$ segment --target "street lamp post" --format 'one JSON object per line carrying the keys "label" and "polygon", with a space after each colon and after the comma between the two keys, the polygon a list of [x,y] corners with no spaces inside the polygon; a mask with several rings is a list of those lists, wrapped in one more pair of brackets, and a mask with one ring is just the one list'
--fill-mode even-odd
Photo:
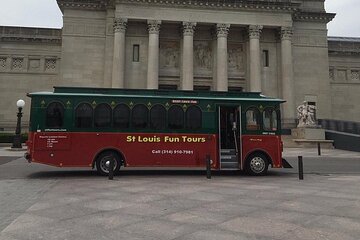
{"label": "street lamp post", "polygon": [[25,101],[21,99],[17,101],[18,112],[17,115],[17,124],[15,134],[13,141],[12,148],[19,149],[23,148],[22,147],[21,138],[21,118],[23,114],[22,111],[22,109],[25,105]]}

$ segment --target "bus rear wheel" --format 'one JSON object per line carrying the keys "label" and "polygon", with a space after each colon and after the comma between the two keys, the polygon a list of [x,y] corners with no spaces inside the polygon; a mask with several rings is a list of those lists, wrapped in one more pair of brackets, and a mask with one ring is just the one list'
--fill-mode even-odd
{"label": "bus rear wheel", "polygon": [[249,175],[258,176],[266,175],[268,169],[269,163],[269,162],[267,158],[264,154],[260,153],[253,153],[248,157],[246,161],[246,165],[245,170]]}
{"label": "bus rear wheel", "polygon": [[99,174],[105,176],[109,174],[109,170],[110,162],[113,158],[115,160],[114,162],[114,166],[113,170],[115,174],[116,173],[120,170],[121,164],[121,159],[119,155],[115,152],[111,151],[107,151],[102,153],[97,157],[96,162],[96,168]]}

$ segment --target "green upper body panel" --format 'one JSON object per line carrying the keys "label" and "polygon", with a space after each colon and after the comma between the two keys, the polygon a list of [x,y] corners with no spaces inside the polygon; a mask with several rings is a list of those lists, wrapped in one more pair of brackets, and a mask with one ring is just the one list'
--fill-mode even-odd
{"label": "green upper body panel", "polygon": [[[64,125],[61,130],[71,132],[73,131],[80,132],[88,131],[93,132],[101,131],[108,132],[164,132],[189,133],[188,129],[179,129],[175,130],[171,129],[160,130],[156,130],[149,128],[139,129],[129,128],[125,129],[103,128],[82,128],[80,129],[75,127],[75,116],[74,109],[81,103],[89,103],[94,109],[98,104],[105,103],[109,105],[113,108],[119,104],[125,104],[131,109],[137,104],[142,104],[146,106],[150,109],[155,105],[161,105],[168,109],[173,105],[177,105],[182,107],[184,111],[190,106],[195,105],[201,109],[202,113],[202,128],[189,131],[192,133],[205,133],[214,134],[218,132],[218,106],[241,106],[243,133],[247,132],[244,126],[246,118],[245,113],[248,108],[253,107],[257,108],[260,112],[268,107],[272,108],[279,111],[279,105],[285,101],[280,99],[263,96],[259,93],[243,92],[224,92],[202,91],[183,91],[151,90],[118,89],[96,88],[64,87],[55,87],[53,92],[39,92],[29,93],[28,96],[32,98],[30,124],[30,131],[46,131],[46,126],[45,122],[47,106],[53,102],[60,102],[64,107]],[[263,130],[251,131],[251,134],[262,134]]]}

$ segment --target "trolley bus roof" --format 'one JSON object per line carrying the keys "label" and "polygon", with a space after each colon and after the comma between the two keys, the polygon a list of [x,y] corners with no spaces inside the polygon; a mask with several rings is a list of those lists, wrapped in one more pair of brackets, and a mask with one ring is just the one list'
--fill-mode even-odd
{"label": "trolley bus roof", "polygon": [[212,100],[255,101],[285,102],[285,100],[276,98],[269,97],[265,96],[258,92],[235,92],[213,91],[194,91],[172,90],[157,90],[121,89],[105,88],[71,87],[54,87],[54,92],[34,92],[26,94],[30,97],[37,96],[60,96],[58,97],[67,96],[76,96],[83,97],[81,96],[104,97],[116,97],[139,98],[159,98],[195,100],[207,100],[212,99]]}

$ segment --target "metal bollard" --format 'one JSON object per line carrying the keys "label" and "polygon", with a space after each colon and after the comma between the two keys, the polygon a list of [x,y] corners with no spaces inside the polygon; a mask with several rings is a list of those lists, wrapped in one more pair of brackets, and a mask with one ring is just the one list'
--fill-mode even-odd
{"label": "metal bollard", "polygon": [[317,143],[318,151],[318,156],[321,156],[321,151],[320,142]]}
{"label": "metal bollard", "polygon": [[207,179],[211,179],[211,164],[210,155],[206,155],[206,169]]}
{"label": "metal bollard", "polygon": [[109,177],[108,175],[109,180],[113,180],[114,173],[113,169],[114,171],[114,159],[113,157],[109,159],[110,163],[109,161]]}
{"label": "metal bollard", "polygon": [[303,180],[304,179],[303,172],[303,158],[302,156],[298,156],[298,164],[299,176],[299,180]]}

